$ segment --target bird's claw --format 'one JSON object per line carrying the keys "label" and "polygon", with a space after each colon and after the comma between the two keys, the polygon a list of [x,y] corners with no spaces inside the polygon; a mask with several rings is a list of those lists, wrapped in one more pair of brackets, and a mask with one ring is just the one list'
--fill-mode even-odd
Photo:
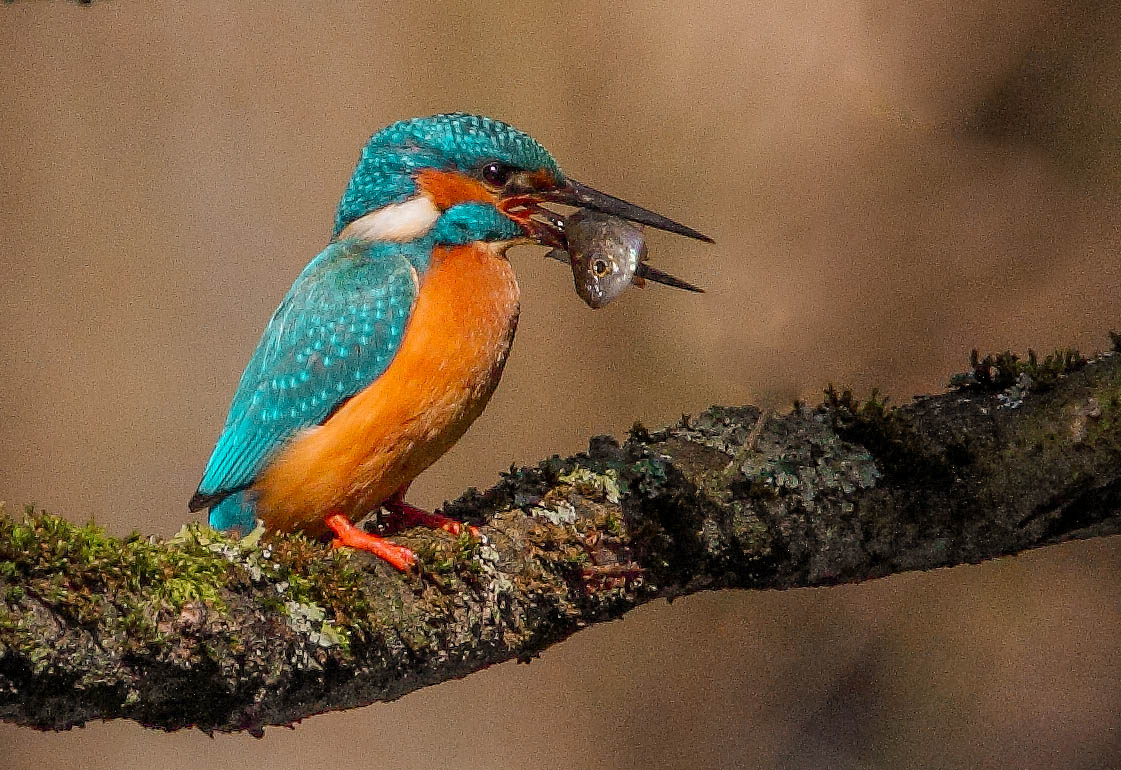
{"label": "bird's claw", "polygon": [[482,537],[479,528],[473,525],[468,525],[446,516],[438,512],[429,512],[405,502],[398,494],[383,503],[383,507],[392,515],[394,524],[402,528],[422,526],[432,529],[439,529],[455,536],[462,534],[465,529],[475,539]]}
{"label": "bird's claw", "polygon": [[418,559],[411,549],[391,542],[384,538],[361,530],[340,513],[326,516],[324,522],[336,535],[331,544],[334,548],[347,547],[372,553],[387,562],[398,570],[404,572],[410,570]]}

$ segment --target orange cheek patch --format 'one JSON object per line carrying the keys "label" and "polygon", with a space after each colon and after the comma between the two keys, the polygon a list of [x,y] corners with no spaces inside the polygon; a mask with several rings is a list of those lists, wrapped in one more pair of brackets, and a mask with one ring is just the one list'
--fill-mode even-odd
{"label": "orange cheek patch", "polygon": [[496,204],[497,198],[480,182],[456,172],[428,168],[421,171],[417,174],[416,180],[419,186],[433,201],[439,210],[445,210],[457,204],[472,201]]}

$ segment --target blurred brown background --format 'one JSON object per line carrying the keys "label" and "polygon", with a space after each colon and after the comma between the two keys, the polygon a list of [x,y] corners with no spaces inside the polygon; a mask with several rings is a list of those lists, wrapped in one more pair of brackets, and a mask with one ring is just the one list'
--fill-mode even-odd
{"label": "blurred brown background", "polygon": [[[88,9],[61,1],[0,4],[0,362],[0,496],[14,510],[31,501],[80,521],[92,516],[116,533],[176,531],[258,332],[294,276],[328,238],[337,198],[369,133],[398,118],[460,108],[507,119],[538,137],[574,177],[664,212],[715,236],[715,248],[661,235],[651,243],[655,263],[709,288],[703,297],[652,287],[594,314],[575,297],[566,269],[528,248],[511,253],[524,290],[519,336],[497,396],[466,439],[414,485],[413,501],[431,507],[472,485],[489,486],[506,466],[582,449],[592,433],[624,431],[635,419],[657,425],[712,403],[786,405],[795,395],[814,400],[828,381],[884,390],[899,401],[941,388],[971,349],[1103,348],[1120,309],[1121,13],[1115,3],[978,0],[954,9],[932,0],[615,5],[578,2],[480,6],[454,1],[401,4],[138,2],[96,0]],[[263,738],[151,733],[132,723],[102,724],[56,736],[0,725],[0,768],[702,768],[1119,767],[1121,540],[1056,547],[1015,559],[828,590],[713,594],[645,607],[619,622],[585,631],[526,666],[509,664],[371,708],[317,717]]]}

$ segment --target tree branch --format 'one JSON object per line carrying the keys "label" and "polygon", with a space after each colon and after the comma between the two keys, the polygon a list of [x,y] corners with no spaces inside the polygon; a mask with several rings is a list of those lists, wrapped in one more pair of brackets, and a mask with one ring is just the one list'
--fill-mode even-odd
{"label": "tree branch", "polygon": [[783,588],[853,582],[904,571],[974,562],[1068,539],[1118,533],[1121,528],[1121,356],[1108,354],[1090,362],[1066,353],[1040,362],[1005,356],[978,361],[952,392],[893,409],[830,390],[822,406],[766,418],[754,407],[720,408],[652,433],[637,426],[622,447],[608,437],[593,438],[589,453],[513,470],[486,494],[470,491],[447,508],[448,514],[484,524],[485,543],[416,529],[399,535],[423,560],[420,574],[401,575],[360,553],[338,552],[295,535],[233,540],[193,525],[168,542],[134,536],[123,541],[39,512],[19,521],[0,516],[0,718],[40,728],[61,730],[94,719],[127,718],[167,730],[195,725],[206,731],[260,731],[264,725],[291,723],[311,714],[384,700],[512,658],[527,659],[571,633],[653,599],[721,588]]}

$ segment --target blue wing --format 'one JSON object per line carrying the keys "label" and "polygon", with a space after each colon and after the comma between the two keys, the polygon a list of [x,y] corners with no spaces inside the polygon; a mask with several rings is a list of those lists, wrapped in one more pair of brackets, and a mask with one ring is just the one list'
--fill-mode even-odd
{"label": "blue wing", "polygon": [[367,386],[385,371],[400,345],[418,291],[417,273],[398,245],[349,240],[331,244],[304,269],[270,320],[234,396],[224,428],[189,507],[192,511],[221,504],[211,515],[214,520],[251,525],[253,516],[244,512],[243,495],[231,495],[250,486],[277,449],[299,430],[323,423],[340,405]]}

